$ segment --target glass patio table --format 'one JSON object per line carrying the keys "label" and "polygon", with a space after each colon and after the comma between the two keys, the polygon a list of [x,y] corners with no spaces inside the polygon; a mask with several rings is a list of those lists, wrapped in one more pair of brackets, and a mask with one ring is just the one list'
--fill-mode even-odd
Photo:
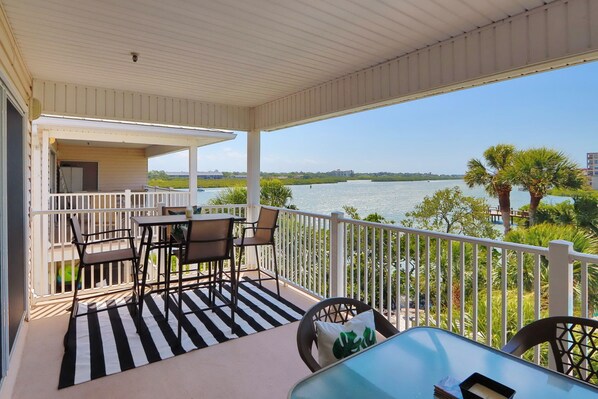
{"label": "glass patio table", "polygon": [[512,388],[516,391],[514,398],[533,398],[552,399],[573,398],[577,399],[598,398],[598,388],[564,375],[528,362],[444,330],[428,327],[415,327],[319,371],[298,382],[287,396],[292,399],[309,398],[375,398],[379,399],[394,398],[434,398],[434,385],[449,375],[462,382],[475,371]]}

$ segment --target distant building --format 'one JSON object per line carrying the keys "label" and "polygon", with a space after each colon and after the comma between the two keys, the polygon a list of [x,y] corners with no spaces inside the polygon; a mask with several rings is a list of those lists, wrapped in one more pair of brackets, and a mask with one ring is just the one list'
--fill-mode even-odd
{"label": "distant building", "polygon": [[354,175],[354,171],[352,170],[343,170],[337,169],[337,170],[329,172],[330,175],[332,176],[347,177],[351,177]]}
{"label": "distant building", "polygon": [[[223,177],[223,173],[216,170],[214,171],[200,172],[199,170],[197,173],[197,178],[200,179],[222,179]],[[189,173],[187,172],[166,172],[166,173],[169,177],[176,178],[189,178]]]}
{"label": "distant building", "polygon": [[587,153],[587,174],[590,181],[589,181],[592,188],[598,190],[598,151],[593,153]]}

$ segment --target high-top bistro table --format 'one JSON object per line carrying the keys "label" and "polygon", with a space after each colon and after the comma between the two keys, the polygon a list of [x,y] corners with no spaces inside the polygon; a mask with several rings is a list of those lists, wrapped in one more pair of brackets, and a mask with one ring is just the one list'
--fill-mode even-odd
{"label": "high-top bistro table", "polygon": [[591,385],[536,365],[444,330],[428,327],[417,327],[408,330],[317,372],[297,383],[289,394],[289,398],[295,399],[320,398],[332,399],[339,398],[374,398],[378,399],[401,398],[407,399],[422,398],[433,398],[434,385],[447,376],[452,376],[461,382],[474,372],[478,372],[515,390],[515,399],[539,398],[544,399],[557,399],[570,398],[575,399],[598,398],[598,389]]}
{"label": "high-top bistro table", "polygon": [[142,315],[144,300],[147,287],[148,289],[147,279],[149,259],[149,255],[152,249],[153,227],[170,226],[180,224],[184,224],[190,221],[197,220],[208,220],[233,219],[236,221],[244,221],[245,219],[238,216],[227,214],[201,214],[193,215],[190,219],[183,215],[169,215],[147,216],[135,216],[130,219],[142,229],[141,239],[139,247],[140,258],[143,257],[143,262],[139,262],[140,272],[142,276],[137,295],[138,300],[137,329],[139,331],[140,322],[142,319]]}

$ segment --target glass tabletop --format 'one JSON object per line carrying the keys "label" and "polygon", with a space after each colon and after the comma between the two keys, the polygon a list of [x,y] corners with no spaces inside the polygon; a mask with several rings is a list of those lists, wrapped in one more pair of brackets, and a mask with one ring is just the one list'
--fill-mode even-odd
{"label": "glass tabletop", "polygon": [[434,385],[447,375],[462,381],[476,371],[516,390],[515,398],[540,398],[544,399],[571,398],[579,399],[598,398],[598,389],[581,382],[535,365],[444,330],[426,327],[417,327],[406,331],[354,356],[310,376],[296,384],[289,394],[289,398],[297,399],[304,398],[381,398],[433,398]]}

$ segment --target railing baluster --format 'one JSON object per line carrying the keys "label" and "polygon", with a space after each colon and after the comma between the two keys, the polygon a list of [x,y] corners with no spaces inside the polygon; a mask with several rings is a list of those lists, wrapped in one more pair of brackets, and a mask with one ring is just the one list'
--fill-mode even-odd
{"label": "railing baluster", "polygon": [[410,268],[411,264],[410,243],[410,238],[411,234],[409,232],[404,236],[406,237],[405,241],[406,265],[405,288],[405,329],[410,329],[410,317],[409,313],[410,307]]}
{"label": "railing baluster", "polygon": [[524,320],[523,319],[523,273],[523,254],[520,250],[516,252],[517,266],[517,329],[522,329]]}
{"label": "railing baluster", "polygon": [[440,238],[437,238],[436,241],[436,327],[441,327],[441,285],[442,281],[441,266],[441,245],[442,243]]}
{"label": "railing baluster", "polygon": [[473,307],[472,314],[473,325],[472,332],[472,339],[477,342],[478,336],[478,299],[479,301],[478,292],[478,244],[474,242],[473,247],[473,252],[472,285],[473,298],[472,307]]}
{"label": "railing baluster", "polygon": [[420,299],[421,295],[420,290],[420,235],[416,233],[415,238],[415,272],[414,270],[415,276],[414,298],[415,314],[415,325],[418,326],[420,325]]}
{"label": "railing baluster", "polygon": [[[396,316],[395,326],[399,331],[401,326],[400,324],[401,312],[400,313],[401,301],[401,233],[397,231],[396,236],[396,266],[395,270],[396,276],[396,288],[395,311],[395,318]],[[408,308],[408,304],[406,307]]]}
{"label": "railing baluster", "polygon": [[453,256],[452,240],[448,239],[447,242],[448,257],[447,268],[447,306],[448,310],[447,319],[447,329],[452,332],[453,330],[453,269],[453,264],[452,260]]}
{"label": "railing baluster", "polygon": [[460,259],[459,263],[460,271],[460,335],[465,336],[465,242],[461,240],[460,245]]}
{"label": "railing baluster", "polygon": [[507,344],[507,295],[508,285],[507,264],[507,260],[508,252],[506,248],[502,248],[501,255],[501,309],[501,341],[500,343],[501,347]]}
{"label": "railing baluster", "polygon": [[[426,235],[425,244],[425,269],[424,273],[425,279],[425,301],[424,305],[425,317],[425,325],[429,327],[430,315],[430,237]],[[435,277],[438,278],[438,276]]]}
{"label": "railing baluster", "polygon": [[492,320],[493,316],[492,297],[492,269],[493,265],[492,258],[493,247],[487,245],[486,250],[487,250],[486,269],[486,301],[486,344],[491,346],[492,342]]}

